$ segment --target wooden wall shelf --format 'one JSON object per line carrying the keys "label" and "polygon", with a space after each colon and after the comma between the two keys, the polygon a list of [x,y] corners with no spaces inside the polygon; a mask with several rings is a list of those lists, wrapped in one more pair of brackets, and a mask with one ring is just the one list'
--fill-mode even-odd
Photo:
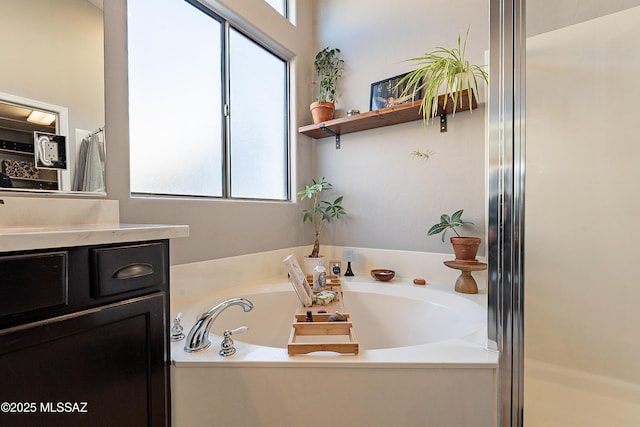
{"label": "wooden wall shelf", "polygon": [[[420,111],[420,100],[415,102],[403,104],[382,109],[367,112],[352,116],[334,119],[318,124],[313,124],[300,127],[298,132],[312,138],[319,139],[332,136],[337,138],[341,135],[366,130],[404,123],[421,119],[422,115]],[[470,104],[467,90],[463,90],[458,100],[457,112],[461,111],[465,111],[477,108],[477,101],[474,96]],[[453,102],[452,100],[447,103],[446,114],[451,114],[453,111]],[[440,95],[438,100],[441,106],[444,104],[444,95]],[[337,139],[337,148],[339,148],[339,139]]]}

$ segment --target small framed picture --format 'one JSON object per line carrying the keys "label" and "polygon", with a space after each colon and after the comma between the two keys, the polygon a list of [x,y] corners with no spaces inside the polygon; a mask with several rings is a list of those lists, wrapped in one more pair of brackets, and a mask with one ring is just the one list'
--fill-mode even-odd
{"label": "small framed picture", "polygon": [[394,106],[421,99],[421,93],[416,92],[415,97],[411,94],[405,96],[401,96],[406,86],[406,82],[401,85],[398,84],[402,78],[409,73],[405,73],[400,75],[373,83],[371,84],[370,99],[370,109],[371,111]]}

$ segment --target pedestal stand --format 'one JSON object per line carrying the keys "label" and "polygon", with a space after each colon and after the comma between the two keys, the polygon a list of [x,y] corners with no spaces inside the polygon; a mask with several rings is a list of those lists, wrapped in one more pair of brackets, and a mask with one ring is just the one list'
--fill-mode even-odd
{"label": "pedestal stand", "polygon": [[478,294],[478,289],[477,284],[474,278],[472,277],[471,272],[476,271],[487,270],[487,263],[467,264],[460,264],[455,261],[445,261],[444,264],[450,268],[460,270],[461,274],[456,281],[455,286],[455,291],[462,293],[473,294]]}

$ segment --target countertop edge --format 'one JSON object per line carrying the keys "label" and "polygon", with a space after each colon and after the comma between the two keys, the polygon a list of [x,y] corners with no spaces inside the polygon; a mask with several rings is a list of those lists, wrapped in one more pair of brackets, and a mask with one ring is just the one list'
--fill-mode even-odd
{"label": "countertop edge", "polygon": [[100,225],[74,225],[52,226],[14,227],[0,228],[0,252],[7,252],[42,249],[117,243],[162,239],[168,239],[188,237],[189,233],[189,225],[137,224],[102,224]]}

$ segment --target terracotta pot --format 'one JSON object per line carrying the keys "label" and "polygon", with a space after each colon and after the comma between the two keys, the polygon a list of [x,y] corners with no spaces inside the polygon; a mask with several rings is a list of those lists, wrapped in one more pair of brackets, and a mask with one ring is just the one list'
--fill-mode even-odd
{"label": "terracotta pot", "polygon": [[335,107],[333,103],[329,102],[325,102],[321,103],[319,102],[315,102],[311,104],[310,108],[314,124],[321,123],[332,119],[334,113]]}
{"label": "terracotta pot", "polygon": [[477,264],[476,255],[482,239],[475,237],[451,237],[450,240],[453,247],[456,262],[460,264]]}

